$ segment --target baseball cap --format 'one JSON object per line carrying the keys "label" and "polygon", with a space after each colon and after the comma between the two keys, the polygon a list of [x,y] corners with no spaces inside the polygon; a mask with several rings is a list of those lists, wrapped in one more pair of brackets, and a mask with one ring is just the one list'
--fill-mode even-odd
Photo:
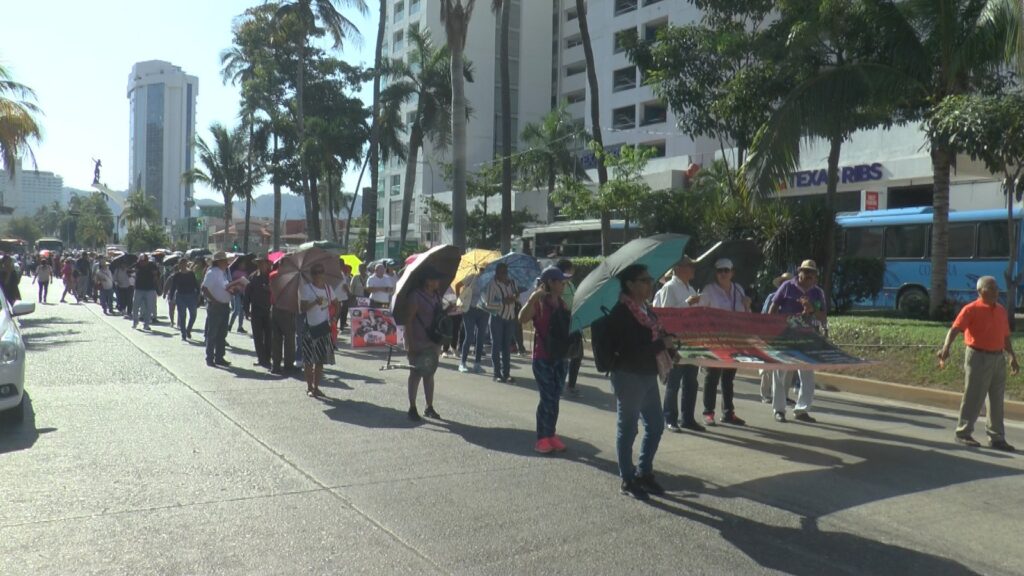
{"label": "baseball cap", "polygon": [[715,263],[715,269],[733,269],[733,264],[731,260],[727,258],[719,258]]}
{"label": "baseball cap", "polygon": [[541,282],[562,281],[566,280],[567,276],[556,266],[550,266],[542,271],[540,278]]}

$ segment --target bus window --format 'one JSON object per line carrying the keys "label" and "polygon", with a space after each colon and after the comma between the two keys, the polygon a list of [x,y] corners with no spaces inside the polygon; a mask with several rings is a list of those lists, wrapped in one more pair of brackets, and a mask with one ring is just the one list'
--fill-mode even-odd
{"label": "bus window", "polygon": [[948,230],[948,258],[968,259],[973,257],[975,248],[976,232],[974,223],[950,223]]}
{"label": "bus window", "polygon": [[1006,222],[986,221],[978,224],[978,258],[1007,258],[1009,254],[1009,238]]}
{"label": "bus window", "polygon": [[850,228],[846,230],[846,239],[844,255],[852,257],[859,257],[878,258],[882,257],[883,239],[883,227],[864,227],[862,228]]}
{"label": "bus window", "polygon": [[927,225],[896,225],[888,226],[885,231],[885,258],[902,259],[922,259],[925,255],[927,240]]}

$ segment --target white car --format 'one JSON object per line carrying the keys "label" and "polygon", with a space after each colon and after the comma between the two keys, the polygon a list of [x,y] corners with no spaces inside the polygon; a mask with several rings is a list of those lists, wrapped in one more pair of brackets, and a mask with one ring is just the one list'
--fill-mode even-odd
{"label": "white car", "polygon": [[25,372],[25,348],[20,329],[14,318],[34,312],[36,303],[28,302],[20,302],[11,306],[0,291],[0,419],[9,419],[14,422],[21,422],[24,417],[23,407]]}

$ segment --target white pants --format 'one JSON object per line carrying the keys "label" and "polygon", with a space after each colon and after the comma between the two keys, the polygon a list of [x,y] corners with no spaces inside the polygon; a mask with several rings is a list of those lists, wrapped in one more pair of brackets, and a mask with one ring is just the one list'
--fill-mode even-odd
{"label": "white pants", "polygon": [[[784,371],[780,370],[773,373],[773,411],[785,413],[787,391],[793,381],[794,371]],[[813,402],[815,383],[813,370],[796,370],[800,378],[800,386],[794,412],[807,412]]]}
{"label": "white pants", "polygon": [[[762,369],[758,371],[760,380],[760,393],[762,398],[772,398],[773,392],[773,383],[775,371]],[[784,373],[786,378],[786,389],[792,386],[795,374],[793,371],[788,371]]]}

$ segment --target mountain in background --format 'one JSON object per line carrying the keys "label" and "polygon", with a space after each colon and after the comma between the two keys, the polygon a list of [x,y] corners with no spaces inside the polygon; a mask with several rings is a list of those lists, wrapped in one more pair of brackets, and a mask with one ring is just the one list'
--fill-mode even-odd
{"label": "mountain in background", "polygon": [[[289,193],[282,193],[281,206],[282,220],[304,219],[305,215],[304,201],[300,196]],[[274,201],[272,193],[253,197],[252,212],[252,217],[273,219]],[[245,200],[236,200],[233,205],[233,211],[235,218],[244,218]],[[209,199],[196,199],[197,205],[202,206],[222,206],[221,202]],[[353,216],[358,218],[361,214],[361,199],[357,198]],[[347,213],[347,209],[343,209],[340,214],[343,218]]]}

